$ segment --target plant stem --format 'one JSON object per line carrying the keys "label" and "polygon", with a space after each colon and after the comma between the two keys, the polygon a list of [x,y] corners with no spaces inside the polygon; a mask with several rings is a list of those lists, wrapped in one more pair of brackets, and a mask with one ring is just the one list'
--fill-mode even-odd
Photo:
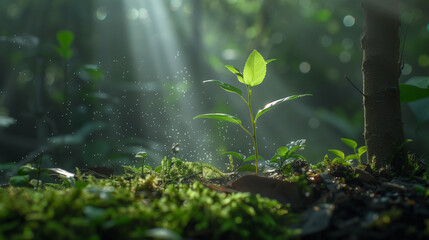
{"label": "plant stem", "polygon": [[39,163],[37,169],[37,178],[36,187],[36,191],[38,191],[40,178],[41,167],[42,159],[44,155],[44,152],[42,152],[40,157],[39,158]]}
{"label": "plant stem", "polygon": [[143,179],[144,177],[144,168],[145,164],[144,166],[145,160],[143,157],[142,162],[142,173],[141,174]]}
{"label": "plant stem", "polygon": [[256,133],[256,123],[255,123],[252,109],[251,102],[251,98],[252,88],[251,86],[247,86],[248,98],[248,106],[252,124],[252,129],[253,131],[251,136],[252,136],[254,144],[255,160],[256,170],[256,174],[258,174],[258,151]]}

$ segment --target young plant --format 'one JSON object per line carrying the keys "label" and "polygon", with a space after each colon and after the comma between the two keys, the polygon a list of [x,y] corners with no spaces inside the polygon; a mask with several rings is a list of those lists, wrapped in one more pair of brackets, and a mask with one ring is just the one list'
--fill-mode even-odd
{"label": "young plant", "polygon": [[282,171],[288,164],[298,159],[300,159],[307,160],[301,155],[296,153],[296,152],[304,149],[306,145],[304,145],[306,141],[305,139],[301,139],[299,140],[290,142],[290,143],[283,147],[281,147],[277,149],[277,153],[270,161],[269,165],[271,165],[274,169],[278,171]]}
{"label": "young plant", "polygon": [[309,95],[310,94],[298,95],[294,95],[276,100],[267,104],[254,115],[253,111],[251,98],[253,87],[262,83],[266,74],[266,64],[276,59],[264,60],[261,54],[254,49],[246,61],[244,68],[243,73],[233,66],[227,65],[225,67],[237,76],[238,81],[246,86],[247,95],[247,99],[244,98],[241,90],[227,83],[216,80],[207,80],[203,83],[211,83],[217,85],[227,92],[238,94],[247,106],[249,110],[251,123],[251,131],[250,131],[242,125],[242,121],[237,117],[224,113],[211,113],[199,115],[193,118],[207,118],[231,122],[240,126],[253,140],[254,146],[255,170],[258,174],[258,151],[256,129],[256,122],[259,117],[266,112],[281,103],[290,100]]}
{"label": "young plant", "polygon": [[[41,168],[40,165],[37,168],[29,164],[22,166],[18,169],[16,176],[12,176],[9,180],[9,184],[12,186],[33,186],[36,191],[41,186],[41,174],[46,173],[50,175],[55,176],[63,180],[67,185],[73,186],[75,182],[74,178],[75,174],[69,172],[63,169],[57,168]],[[31,179],[30,175],[37,177],[35,178]]]}
{"label": "young plant", "polygon": [[142,165],[141,176],[144,177],[144,169],[146,168],[151,169],[151,167],[146,165],[145,164],[145,160],[148,154],[145,152],[139,152],[134,156],[137,158],[141,158],[142,160]]}
{"label": "young plant", "polygon": [[352,160],[354,159],[358,160],[359,165],[363,164],[362,163],[361,160],[361,156],[367,151],[367,147],[366,146],[362,146],[358,148],[357,149],[357,145],[356,141],[349,139],[345,138],[341,138],[341,141],[345,143],[348,146],[353,149],[354,153],[355,154],[347,155],[346,157],[345,153],[339,150],[335,149],[329,149],[328,151],[336,155],[337,157],[332,160],[332,163],[338,163],[344,165],[350,165],[352,164]]}
{"label": "young plant", "polygon": [[[247,162],[251,161],[255,159],[255,155],[254,155],[247,157],[244,155],[243,154],[231,151],[232,152],[225,152],[224,155],[228,155],[230,160],[230,164],[232,172],[235,172],[254,171],[256,170],[256,166],[249,164],[244,164]],[[239,165],[235,168],[236,170],[234,171],[233,159],[234,157],[240,161]],[[258,156],[258,158],[263,158],[260,156]]]}

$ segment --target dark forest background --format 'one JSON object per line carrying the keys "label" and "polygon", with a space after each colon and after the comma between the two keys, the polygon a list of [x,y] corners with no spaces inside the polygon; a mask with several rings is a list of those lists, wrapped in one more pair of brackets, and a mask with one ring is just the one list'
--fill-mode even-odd
{"label": "dark forest background", "polygon": [[[307,147],[302,154],[311,162],[318,163],[331,148],[347,150],[347,146],[342,146],[341,137],[353,139],[363,146],[363,120],[362,95],[344,78],[345,74],[358,88],[362,88],[362,51],[360,43],[363,23],[363,12],[359,1],[345,0],[320,1],[308,0],[224,0],[214,1],[192,0],[99,0],[59,1],[3,0],[0,4],[0,168],[3,175],[9,173],[18,166],[43,157],[43,164],[72,170],[76,167],[104,166],[117,168],[121,165],[137,164],[134,155],[141,150],[149,153],[148,164],[157,165],[163,156],[172,156],[171,146],[179,142],[181,150],[176,156],[185,160],[208,162],[221,167],[229,160],[221,152],[235,151],[250,155],[252,141],[242,134],[238,127],[215,121],[191,120],[195,115],[207,112],[226,112],[247,118],[246,107],[234,96],[228,96],[219,89],[201,84],[204,79],[216,79],[238,85],[236,78],[223,66],[229,64],[242,69],[249,53],[256,48],[266,59],[277,58],[275,62],[269,64],[267,77],[263,84],[254,90],[254,103],[258,109],[268,102],[288,95],[310,93],[314,96],[285,104],[258,121],[259,142],[262,156],[269,160],[277,148],[297,139],[307,139]],[[402,70],[401,83],[418,76],[429,77],[429,16],[429,4],[424,1],[401,1],[400,28]],[[407,147],[418,158],[425,157],[429,144],[429,101],[426,99],[402,105],[405,136],[415,141]],[[71,58],[65,58],[56,50],[59,45],[56,33],[66,29],[74,34]]]}

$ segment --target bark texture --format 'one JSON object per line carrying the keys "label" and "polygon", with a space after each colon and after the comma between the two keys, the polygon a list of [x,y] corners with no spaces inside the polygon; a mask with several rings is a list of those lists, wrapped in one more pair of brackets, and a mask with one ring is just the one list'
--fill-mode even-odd
{"label": "bark texture", "polygon": [[391,164],[393,168],[400,171],[406,163],[406,158],[405,149],[401,146],[404,141],[403,125],[402,124],[398,82],[400,74],[399,51],[400,42],[398,34],[399,24],[399,17],[398,0],[363,0],[362,5],[364,12],[364,33],[361,42],[363,53],[363,64],[362,62],[364,97],[363,96],[364,110],[364,118],[365,130],[364,135],[367,149],[368,162],[374,163],[378,169],[387,165]]}

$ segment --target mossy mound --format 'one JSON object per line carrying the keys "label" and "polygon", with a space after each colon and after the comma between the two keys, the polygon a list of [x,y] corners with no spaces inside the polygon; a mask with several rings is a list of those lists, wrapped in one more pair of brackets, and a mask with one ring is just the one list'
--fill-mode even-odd
{"label": "mossy mound", "polygon": [[156,178],[152,175],[144,180],[138,177],[130,180],[120,177],[100,180],[90,177],[87,182],[77,181],[74,187],[59,189],[48,187],[36,191],[30,188],[19,188],[11,187],[0,190],[0,239],[136,239],[159,238],[164,235],[169,239],[179,239],[183,237],[189,239],[284,239],[293,235],[293,231],[286,227],[294,222],[295,216],[290,213],[276,201],[245,193],[225,194],[208,189],[198,182],[189,185],[168,185],[161,191],[154,183]]}

